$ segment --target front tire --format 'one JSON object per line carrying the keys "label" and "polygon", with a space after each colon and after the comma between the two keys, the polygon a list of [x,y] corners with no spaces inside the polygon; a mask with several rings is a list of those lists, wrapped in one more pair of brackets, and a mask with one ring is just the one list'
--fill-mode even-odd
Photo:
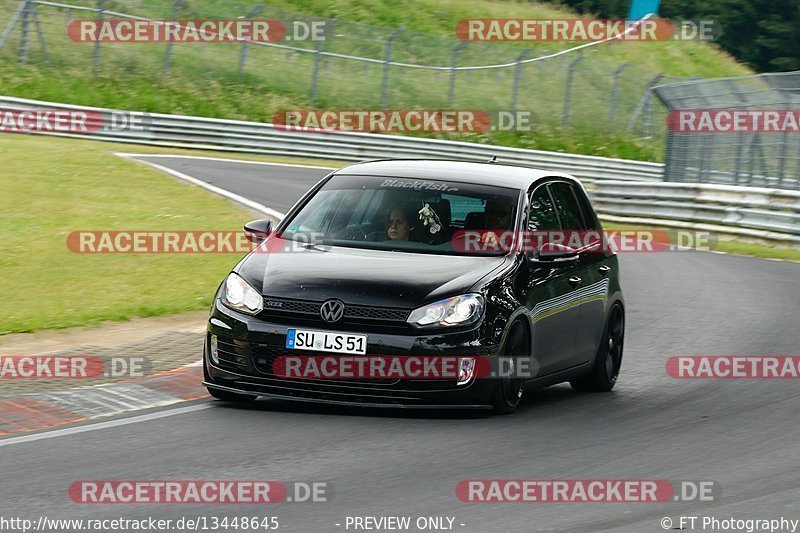
{"label": "front tire", "polygon": [[609,391],[615,386],[621,366],[623,352],[625,320],[622,306],[616,303],[610,312],[596,356],[593,368],[590,374],[580,379],[570,382],[572,388],[578,391],[594,392]]}
{"label": "front tire", "polygon": [[504,376],[498,379],[494,390],[493,405],[494,411],[499,414],[509,414],[515,412],[521,401],[524,390],[524,379],[513,377],[517,371],[517,360],[523,357],[529,357],[530,345],[528,330],[521,321],[516,321],[509,332],[505,347],[503,351],[503,356],[509,359],[508,376]]}

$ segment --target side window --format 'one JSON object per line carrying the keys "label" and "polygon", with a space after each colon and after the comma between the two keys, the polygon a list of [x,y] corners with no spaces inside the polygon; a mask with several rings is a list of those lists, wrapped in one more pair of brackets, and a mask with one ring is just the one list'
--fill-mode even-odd
{"label": "side window", "polygon": [[309,202],[304,209],[312,214],[302,219],[302,224],[294,224],[286,228],[291,232],[321,232],[329,224],[334,212],[332,208],[343,192],[335,190],[319,191]]}
{"label": "side window", "polygon": [[559,223],[554,208],[547,190],[546,186],[541,186],[533,192],[530,198],[530,210],[528,216],[527,229],[534,231],[548,231],[559,230]]}
{"label": "side window", "polygon": [[555,207],[562,224],[563,229],[567,231],[576,231],[590,229],[584,221],[582,217],[580,208],[573,192],[570,184],[563,182],[555,182],[549,186],[555,202]]}
{"label": "side window", "polygon": [[597,230],[601,228],[600,224],[595,212],[584,191],[577,187],[573,186],[571,187],[578,201],[584,219],[589,227],[588,229]]}

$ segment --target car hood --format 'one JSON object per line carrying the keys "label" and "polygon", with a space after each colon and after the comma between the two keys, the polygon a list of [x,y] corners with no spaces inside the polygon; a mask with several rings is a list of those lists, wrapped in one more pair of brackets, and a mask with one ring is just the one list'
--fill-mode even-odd
{"label": "car hood", "polygon": [[330,246],[275,253],[253,252],[240,263],[236,271],[265,296],[321,301],[332,297],[352,304],[411,308],[442,298],[466,292],[473,285],[505,262],[504,257],[438,255]]}

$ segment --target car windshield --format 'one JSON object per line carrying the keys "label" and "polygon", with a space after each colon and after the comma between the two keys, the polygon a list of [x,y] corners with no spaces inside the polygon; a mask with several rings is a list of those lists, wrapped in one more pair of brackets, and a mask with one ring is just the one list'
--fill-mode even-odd
{"label": "car windshield", "polygon": [[[453,238],[460,229],[502,231],[514,228],[519,190],[508,188],[450,181],[344,175],[335,175],[321,188],[285,226],[281,237],[292,240],[332,245],[411,252],[455,255],[463,253],[463,248],[453,244]],[[485,255],[496,255],[501,252],[488,251]]]}

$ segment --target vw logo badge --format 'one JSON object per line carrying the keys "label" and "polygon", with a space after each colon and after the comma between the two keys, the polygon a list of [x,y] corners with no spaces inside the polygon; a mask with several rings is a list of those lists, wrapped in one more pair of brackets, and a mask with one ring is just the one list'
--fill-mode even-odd
{"label": "vw logo badge", "polygon": [[320,309],[320,315],[323,320],[330,323],[334,323],[339,321],[343,317],[345,308],[344,303],[339,300],[327,300],[322,305]]}

